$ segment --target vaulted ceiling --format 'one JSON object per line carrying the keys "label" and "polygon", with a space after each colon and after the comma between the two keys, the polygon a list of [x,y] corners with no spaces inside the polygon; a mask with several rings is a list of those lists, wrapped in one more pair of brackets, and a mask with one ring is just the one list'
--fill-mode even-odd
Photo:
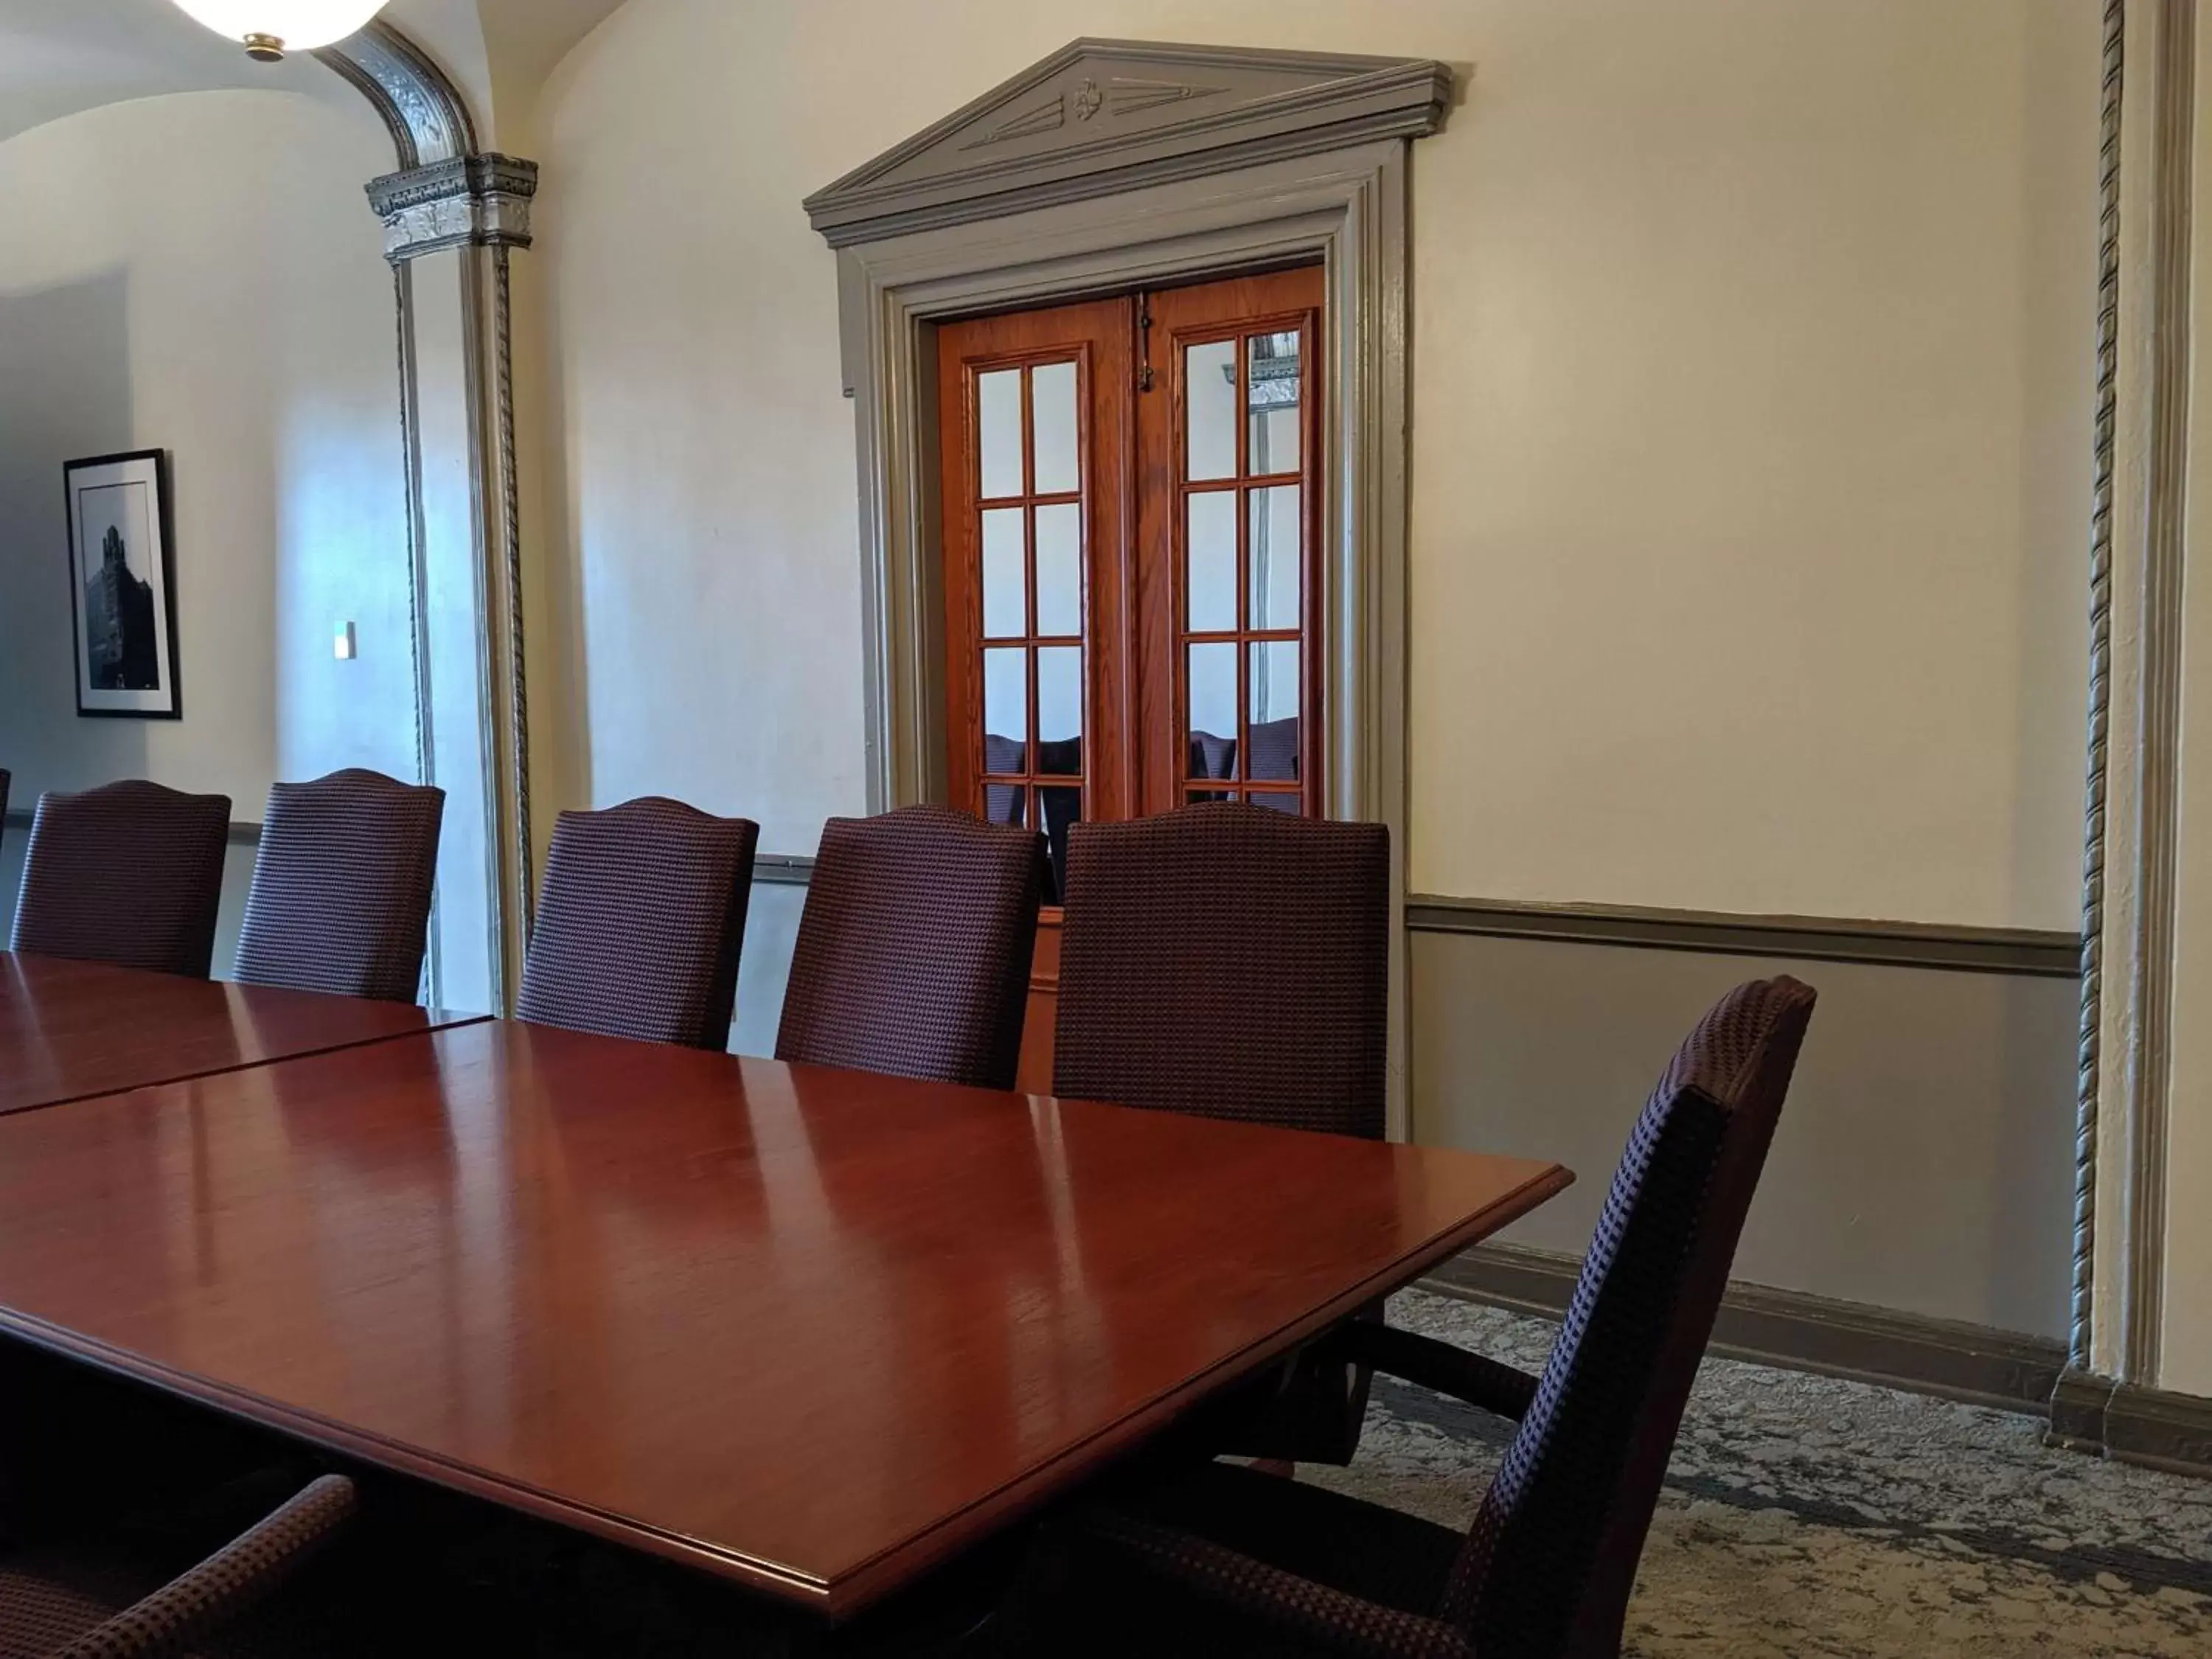
{"label": "vaulted ceiling", "polygon": [[[186,16],[169,0],[0,0],[0,142],[31,127],[101,105],[173,93],[233,88],[291,91],[341,99],[356,96],[313,59],[299,55],[275,66],[258,64]],[[532,95],[562,56],[624,0],[392,0],[385,14],[443,63],[474,104],[487,100],[494,91]],[[489,129],[491,111],[472,110]]]}
{"label": "vaulted ceiling", "polygon": [[307,90],[329,73],[310,59],[260,66],[190,19],[167,0],[0,0],[0,141],[33,126],[101,105],[171,93],[234,87]]}

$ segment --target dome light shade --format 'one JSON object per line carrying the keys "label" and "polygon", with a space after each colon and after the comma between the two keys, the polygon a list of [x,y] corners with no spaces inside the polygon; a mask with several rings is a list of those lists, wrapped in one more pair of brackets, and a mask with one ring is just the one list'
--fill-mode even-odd
{"label": "dome light shade", "polygon": [[250,55],[264,61],[276,61],[288,51],[305,51],[327,45],[356,32],[380,10],[384,0],[174,0],[180,9],[212,31],[243,44]]}

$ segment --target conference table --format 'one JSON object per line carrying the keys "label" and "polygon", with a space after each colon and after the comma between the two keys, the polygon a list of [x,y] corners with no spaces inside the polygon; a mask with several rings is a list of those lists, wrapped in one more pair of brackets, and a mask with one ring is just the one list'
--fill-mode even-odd
{"label": "conference table", "polygon": [[100,963],[23,953],[0,952],[0,1115],[160,1083],[176,1081],[400,1036],[486,1018],[392,1003],[143,972]]}
{"label": "conference table", "polygon": [[[417,1027],[212,1067],[213,1039],[180,1022],[173,1058],[134,1037],[147,1081],[0,1117],[0,1331],[360,1460],[701,1570],[829,1622],[843,1620],[1074,1486],[1362,1308],[1549,1199],[1572,1179],[1558,1165],[729,1056],[495,1019],[457,1023],[416,1010]],[[107,1015],[123,1028],[177,988],[108,981]],[[0,1077],[26,1043],[21,1020],[0,1030]],[[346,1016],[286,1027],[329,1040]]]}

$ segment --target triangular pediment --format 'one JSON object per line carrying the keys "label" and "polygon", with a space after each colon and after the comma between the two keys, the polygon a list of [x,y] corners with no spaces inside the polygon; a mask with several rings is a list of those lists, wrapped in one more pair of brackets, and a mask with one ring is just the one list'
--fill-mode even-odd
{"label": "triangular pediment", "polygon": [[1086,40],[1075,42],[806,199],[812,224],[836,246],[1009,212],[1232,165],[1390,136],[1417,137],[1439,127],[1450,102],[1452,71],[1435,61]]}

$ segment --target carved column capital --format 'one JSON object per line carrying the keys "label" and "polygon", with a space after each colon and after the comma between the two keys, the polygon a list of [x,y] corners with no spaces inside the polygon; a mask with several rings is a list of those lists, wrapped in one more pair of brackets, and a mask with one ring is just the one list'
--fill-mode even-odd
{"label": "carved column capital", "polygon": [[386,227],[386,258],[396,264],[430,252],[465,245],[524,247],[531,246],[531,204],[537,188],[538,166],[533,161],[483,153],[441,161],[378,177],[366,186],[371,205]]}

